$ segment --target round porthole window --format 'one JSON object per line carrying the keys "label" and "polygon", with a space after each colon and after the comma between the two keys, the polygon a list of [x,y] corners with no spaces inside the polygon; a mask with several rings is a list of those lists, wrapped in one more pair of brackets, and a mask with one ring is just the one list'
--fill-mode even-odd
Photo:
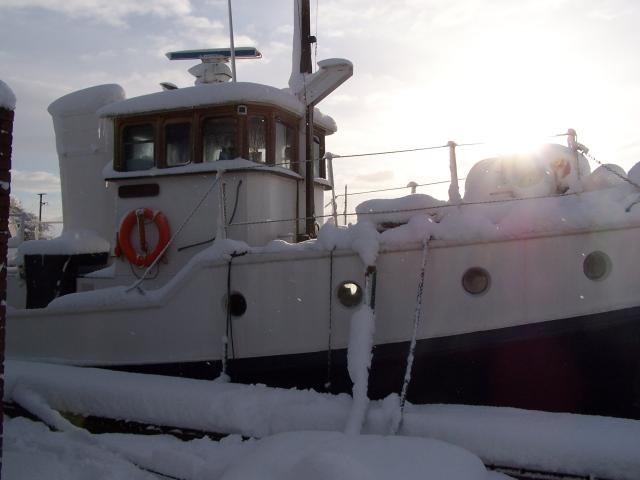
{"label": "round porthole window", "polygon": [[611,270],[611,260],[606,253],[599,251],[594,251],[586,256],[583,263],[583,271],[586,277],[595,281],[602,280],[606,278]]}
{"label": "round porthole window", "polygon": [[359,305],[362,301],[363,295],[362,288],[356,283],[352,281],[345,281],[340,284],[337,289],[337,295],[340,303],[346,307],[353,307]]}
{"label": "round porthole window", "polygon": [[228,306],[231,315],[237,317],[241,316],[246,312],[247,308],[247,303],[245,297],[240,293],[236,292],[232,292],[228,298],[228,305],[225,301],[225,308]]}
{"label": "round porthole window", "polygon": [[490,286],[490,275],[485,269],[478,267],[472,267],[465,272],[462,278],[462,285],[465,291],[473,295],[479,295],[487,291]]}

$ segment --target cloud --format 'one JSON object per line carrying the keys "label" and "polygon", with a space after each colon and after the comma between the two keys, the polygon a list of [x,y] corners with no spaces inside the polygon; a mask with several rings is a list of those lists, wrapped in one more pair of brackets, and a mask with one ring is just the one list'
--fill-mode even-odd
{"label": "cloud", "polygon": [[41,193],[60,192],[60,179],[58,176],[48,172],[42,171],[23,171],[14,169],[11,173],[12,177],[11,186],[12,191],[18,191],[32,193]]}
{"label": "cloud", "polygon": [[118,26],[126,25],[125,20],[127,16],[150,14],[162,17],[170,17],[174,16],[183,17],[190,15],[192,8],[189,0],[119,0],[115,1],[109,0],[4,0],[0,5],[0,9],[18,9],[39,8],[67,15],[76,18],[87,18]]}
{"label": "cloud", "polygon": [[384,170],[365,174],[361,174],[354,177],[353,182],[359,184],[366,184],[370,185],[385,184],[392,182],[395,177],[395,172],[392,170]]}

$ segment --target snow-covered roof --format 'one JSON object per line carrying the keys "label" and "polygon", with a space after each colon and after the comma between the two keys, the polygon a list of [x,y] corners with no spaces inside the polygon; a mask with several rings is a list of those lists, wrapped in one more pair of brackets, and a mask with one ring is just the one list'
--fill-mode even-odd
{"label": "snow-covered roof", "polygon": [[122,101],[125,97],[125,93],[122,87],[116,84],[106,84],[91,87],[76,91],[59,98],[49,105],[48,112],[53,116],[77,115],[95,113],[99,108],[112,103]]}
{"label": "snow-covered roof", "polygon": [[100,109],[98,113],[103,117],[138,114],[158,111],[243,102],[252,102],[278,106],[299,116],[304,113],[304,105],[296,97],[271,86],[245,82],[229,83],[205,84],[154,93],[124,100]]}
{"label": "snow-covered roof", "polygon": [[16,98],[13,92],[10,88],[4,81],[0,80],[0,108],[8,110],[14,110],[16,105]]}
{"label": "snow-covered roof", "polygon": [[[98,115],[102,117],[110,117],[139,114],[170,110],[184,109],[205,106],[221,105],[241,102],[265,104],[278,107],[288,111],[300,117],[304,114],[305,109],[304,105],[298,98],[284,90],[266,85],[246,82],[205,84],[154,93],[116,102],[98,110]],[[315,123],[333,134],[337,129],[335,122],[332,118],[315,109]]]}

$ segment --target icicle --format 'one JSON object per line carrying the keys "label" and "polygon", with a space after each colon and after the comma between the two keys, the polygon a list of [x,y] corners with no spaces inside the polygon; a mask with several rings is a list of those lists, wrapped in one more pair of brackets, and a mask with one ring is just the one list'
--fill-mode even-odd
{"label": "icicle", "polygon": [[375,304],[376,270],[375,266],[368,266],[365,278],[365,302],[351,318],[348,350],[348,371],[353,384],[353,401],[345,429],[346,434],[356,435],[360,433],[366,416],[369,400],[367,393],[372,356],[373,343],[375,330]]}

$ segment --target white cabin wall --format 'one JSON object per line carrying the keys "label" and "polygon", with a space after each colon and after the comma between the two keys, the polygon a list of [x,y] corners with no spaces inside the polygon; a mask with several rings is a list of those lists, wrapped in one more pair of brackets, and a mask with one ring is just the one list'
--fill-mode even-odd
{"label": "white cabin wall", "polygon": [[288,220],[283,222],[259,223],[247,227],[246,242],[253,246],[263,245],[274,239],[280,239],[289,242],[295,242],[296,195],[297,183],[303,183],[296,179],[275,175],[248,175],[246,195],[248,199],[247,204],[248,213],[245,220],[238,219],[238,221],[260,221],[269,219],[274,220]]}
{"label": "white cabin wall", "polygon": [[[110,180],[110,187],[116,200],[115,215],[115,224],[108,239],[114,239],[122,221],[129,212],[142,208],[161,211],[167,218],[172,236],[193,211],[192,216],[167,251],[165,259],[160,261],[158,274],[151,272],[145,286],[149,288],[165,284],[174,275],[196,254],[210,246],[211,242],[178,250],[183,247],[210,240],[218,234],[219,199],[220,183],[211,190],[199,208],[193,213],[195,208],[215,181],[216,172],[181,175],[168,175],[164,171],[162,175],[152,175],[135,178]],[[227,238],[244,241],[252,246],[262,246],[275,239],[294,241],[295,229],[296,184],[300,182],[297,178],[257,171],[241,172],[226,171],[221,181],[226,185],[226,221],[230,222],[237,190],[238,202],[233,223],[258,222],[268,219],[290,219],[285,222],[259,223],[248,225],[230,225],[227,229]],[[157,196],[131,198],[117,197],[118,186],[146,184],[157,183],[160,191]],[[94,284],[124,284],[134,279],[134,271],[138,276],[145,272],[143,268],[133,267],[123,258],[116,263],[115,280],[106,282],[88,281]],[[150,251],[157,245],[157,229],[149,224],[145,230]],[[141,253],[136,227],[130,237],[134,248]],[[241,180],[239,192],[236,187]]]}
{"label": "white cabin wall", "polygon": [[106,188],[102,175],[103,167],[111,160],[113,152],[113,132],[110,126],[101,129],[101,121],[95,113],[99,108],[125,98],[124,90],[117,85],[100,85],[68,94],[52,103],[48,109],[53,119],[60,172],[64,223],[65,232],[81,229],[91,230],[106,240],[112,241],[113,219],[112,215],[113,197],[112,192]]}

